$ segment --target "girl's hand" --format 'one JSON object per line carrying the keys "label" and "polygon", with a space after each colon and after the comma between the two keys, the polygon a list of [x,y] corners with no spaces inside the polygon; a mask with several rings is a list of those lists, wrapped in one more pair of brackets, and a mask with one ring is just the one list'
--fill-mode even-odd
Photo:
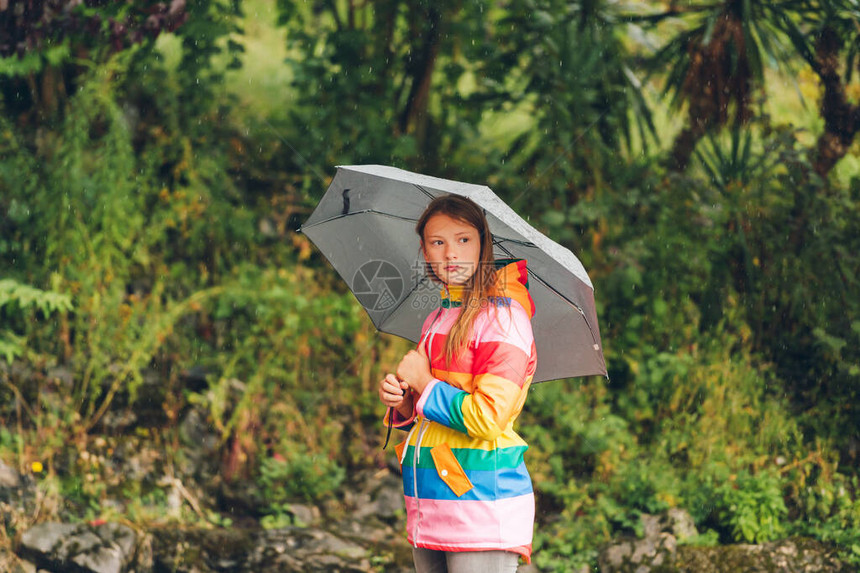
{"label": "girl's hand", "polygon": [[389,373],[379,384],[379,397],[383,404],[388,407],[398,408],[404,403],[404,393],[409,387],[405,381],[399,381],[394,374]]}
{"label": "girl's hand", "polygon": [[396,370],[397,377],[406,382],[411,389],[420,395],[428,384],[433,378],[430,367],[429,361],[422,345],[418,350],[411,350],[404,356]]}

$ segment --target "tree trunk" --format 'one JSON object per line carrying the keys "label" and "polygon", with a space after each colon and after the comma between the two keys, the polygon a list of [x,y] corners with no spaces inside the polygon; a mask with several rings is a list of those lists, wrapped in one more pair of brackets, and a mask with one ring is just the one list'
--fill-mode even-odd
{"label": "tree trunk", "polygon": [[441,12],[436,6],[430,6],[427,11],[426,31],[418,59],[411,71],[412,81],[409,95],[400,122],[401,133],[414,133],[418,142],[421,148],[424,134],[424,124],[432,81],[432,77],[437,59],[440,45],[440,38]]}
{"label": "tree trunk", "polygon": [[681,172],[685,171],[694,151],[695,147],[700,139],[704,136],[707,131],[705,127],[702,123],[691,118],[690,125],[687,126],[679,133],[674,142],[669,161],[669,168],[677,172]]}
{"label": "tree trunk", "polygon": [[851,104],[847,98],[843,81],[838,71],[840,50],[842,42],[837,33],[828,26],[822,32],[815,45],[816,70],[823,84],[824,93],[820,110],[825,121],[825,130],[818,140],[813,168],[818,175],[825,179],[839,160],[846,155],[860,126],[860,106]]}

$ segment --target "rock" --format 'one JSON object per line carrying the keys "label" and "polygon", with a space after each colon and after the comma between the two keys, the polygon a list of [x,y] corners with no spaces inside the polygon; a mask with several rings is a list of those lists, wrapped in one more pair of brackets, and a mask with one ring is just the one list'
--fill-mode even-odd
{"label": "rock", "polygon": [[104,428],[105,433],[116,435],[126,431],[136,425],[138,421],[137,415],[132,409],[123,409],[121,410],[109,411],[105,413],[99,424]]}
{"label": "rock", "polygon": [[113,458],[118,466],[120,471],[127,481],[140,483],[158,481],[158,466],[164,453],[160,451],[142,444],[138,440],[127,439],[118,441]]}
{"label": "rock", "polygon": [[121,573],[133,559],[136,540],[135,532],[124,525],[110,523],[94,527],[81,524],[45,523],[32,527],[23,534],[21,541],[21,553],[41,567],[56,569],[73,562],[77,570],[86,573]]}
{"label": "rock", "polygon": [[678,508],[673,508],[658,516],[646,514],[641,514],[640,519],[643,526],[644,538],[656,537],[661,533],[669,533],[675,537],[679,541],[694,537],[698,535],[698,531],[691,515],[685,510]]}
{"label": "rock", "polygon": [[356,519],[364,519],[372,516],[380,519],[388,523],[393,523],[405,515],[405,504],[401,477],[385,469],[367,476],[359,486],[358,491],[350,492],[345,498],[346,503],[352,508],[351,516]]}
{"label": "rock", "polygon": [[36,573],[36,568],[34,564],[27,561],[22,560],[13,553],[4,548],[0,548],[0,571],[7,573]]}
{"label": "rock", "polygon": [[280,236],[277,230],[277,226],[273,219],[269,217],[264,217],[259,220],[258,224],[258,228],[261,234],[265,237],[273,238]]}
{"label": "rock", "polygon": [[659,516],[647,514],[643,514],[639,516],[643,527],[643,537],[647,539],[658,536],[663,530],[663,521]]}
{"label": "rock", "polygon": [[260,508],[265,506],[266,502],[260,489],[256,483],[248,483],[244,482],[232,483],[221,479],[217,480],[216,493],[217,505],[219,509],[229,514],[258,516],[260,512]]}
{"label": "rock", "polygon": [[604,549],[597,560],[601,572],[634,573],[645,573],[655,568],[666,567],[672,563],[677,547],[676,531],[682,532],[688,538],[691,530],[695,532],[695,526],[689,514],[681,509],[676,511],[658,516],[646,514],[640,516],[643,528],[643,538],[622,540]]}
{"label": "rock", "polygon": [[[315,529],[285,528],[266,532],[260,537],[257,554],[262,557],[258,562],[248,560],[249,571],[271,572],[282,571],[320,571],[369,572],[373,570],[370,566],[367,548],[323,530]],[[273,547],[283,548],[274,554],[267,550]]]}
{"label": "rock", "polygon": [[[218,563],[237,563],[245,560],[255,549],[254,533],[238,529],[224,530],[208,530],[198,529],[186,530],[170,527],[149,530],[149,538],[152,555],[152,571],[169,571],[179,573],[212,573],[222,570],[218,568]],[[233,571],[244,571],[236,567]]]}
{"label": "rock", "polygon": [[207,414],[198,406],[192,406],[184,415],[179,425],[179,435],[184,445],[184,462],[178,465],[178,470],[200,482],[207,482],[218,473],[221,462],[221,456],[218,449],[221,443],[221,438],[212,423],[207,420]]}
{"label": "rock", "polygon": [[183,388],[193,392],[202,392],[209,386],[208,377],[210,373],[204,366],[196,365],[180,372],[180,377]]}
{"label": "rock", "polygon": [[0,489],[17,489],[21,484],[20,476],[17,471],[0,461]]}
{"label": "rock", "polygon": [[816,541],[807,539],[793,539],[759,545],[734,545],[711,547],[678,546],[677,540],[697,536],[697,530],[689,515],[681,509],[658,516],[642,515],[644,538],[621,540],[605,548],[598,557],[600,573],[698,573],[705,571],[712,573],[737,573],[767,571],[778,571],[782,573],[836,573],[847,571],[837,558],[834,550]]}
{"label": "rock", "polygon": [[53,548],[62,544],[63,540],[73,535],[77,530],[79,526],[71,524],[55,523],[44,523],[31,528],[24,533],[22,537],[22,549],[35,552],[38,554],[47,554],[51,552]]}
{"label": "rock", "polygon": [[670,508],[667,513],[664,522],[669,531],[680,541],[695,537],[699,534],[692,516],[685,510],[678,508]]}
{"label": "rock", "polygon": [[211,456],[212,452],[216,451],[219,444],[219,437],[212,424],[206,421],[206,415],[195,408],[189,410],[179,425],[180,436],[187,445],[193,445],[195,451],[200,451],[200,455],[205,456]]}
{"label": "rock", "polygon": [[402,483],[400,476],[390,474],[382,480],[372,496],[372,506],[374,514],[381,519],[391,522],[405,515],[405,504]]}
{"label": "rock", "polygon": [[69,368],[61,366],[54,366],[56,367],[49,368],[45,374],[46,378],[57,382],[66,388],[71,388],[74,383],[74,372]]}
{"label": "rock", "polygon": [[609,547],[601,553],[598,559],[599,568],[601,572],[626,573],[645,573],[659,567],[664,567],[670,564],[673,560],[677,544],[676,538],[672,534],[660,532],[656,535],[642,539],[623,541]]}
{"label": "rock", "polygon": [[679,573],[694,573],[702,571],[717,573],[736,573],[766,571],[777,571],[781,573],[835,573],[848,572],[849,568],[838,560],[834,550],[815,540],[798,538],[784,540],[758,545],[734,545],[715,547],[679,547],[672,571]]}
{"label": "rock", "polygon": [[319,508],[315,506],[295,503],[290,504],[288,509],[294,520],[295,525],[302,527],[314,525],[320,523],[321,515]]}
{"label": "rock", "polygon": [[[38,511],[40,502],[36,483],[33,477],[27,474],[19,474],[15,469],[0,462],[0,533],[4,528],[7,533],[20,531],[22,524],[30,523],[32,518]],[[0,562],[0,571],[5,572],[11,570]]]}
{"label": "rock", "polygon": [[330,526],[332,531],[336,534],[345,538],[367,545],[376,545],[385,543],[393,537],[402,535],[402,532],[396,532],[389,526],[372,516],[361,519],[344,519]]}
{"label": "rock", "polygon": [[165,530],[153,531],[153,569],[190,573],[205,573],[227,571],[238,573],[338,572],[349,573],[368,573],[374,571],[370,564],[368,548],[321,529],[291,527],[276,530],[264,531],[218,530]]}

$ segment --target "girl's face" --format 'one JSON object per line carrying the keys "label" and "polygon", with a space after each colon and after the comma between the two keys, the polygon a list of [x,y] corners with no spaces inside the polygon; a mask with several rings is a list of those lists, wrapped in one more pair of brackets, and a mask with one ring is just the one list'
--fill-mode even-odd
{"label": "girl's face", "polygon": [[440,213],[432,216],[425,225],[422,243],[423,256],[438,278],[448,285],[461,285],[466,283],[476,271],[480,259],[481,245],[478,229],[470,224]]}

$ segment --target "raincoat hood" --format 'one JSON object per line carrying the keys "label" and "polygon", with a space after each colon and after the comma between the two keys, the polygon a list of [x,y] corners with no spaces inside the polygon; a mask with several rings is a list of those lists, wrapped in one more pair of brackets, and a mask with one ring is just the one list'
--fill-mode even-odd
{"label": "raincoat hood", "polygon": [[[520,304],[531,319],[535,313],[535,305],[528,289],[528,281],[527,262],[522,259],[499,259],[494,261],[496,268],[494,272],[496,278],[494,286],[490,294],[499,302],[510,304],[512,300]],[[446,308],[460,306],[464,295],[464,287],[457,285],[451,285],[442,289],[442,306]]]}

